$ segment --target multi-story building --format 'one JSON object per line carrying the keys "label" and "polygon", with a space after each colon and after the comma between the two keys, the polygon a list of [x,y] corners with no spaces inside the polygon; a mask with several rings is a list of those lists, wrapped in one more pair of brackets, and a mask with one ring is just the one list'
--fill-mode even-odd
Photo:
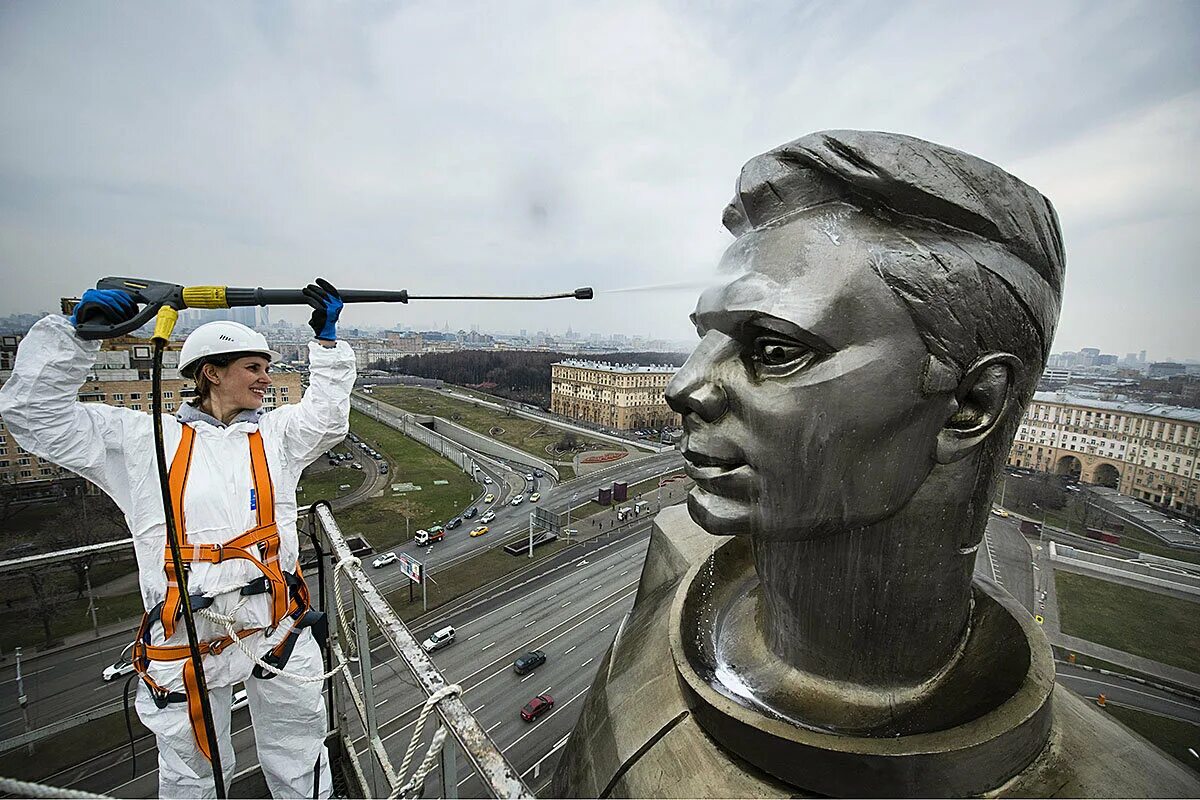
{"label": "multi-story building", "polygon": [[[152,405],[152,348],[146,340],[129,337],[120,337],[103,341],[95,363],[79,391],[78,400],[86,403],[97,402],[149,413]],[[26,451],[17,444],[0,419],[0,484],[18,484],[22,495],[32,497],[54,495],[54,482],[69,476],[69,472]],[[178,372],[179,342],[172,342],[164,353],[162,387],[164,412],[173,414],[185,399],[194,396],[194,382],[181,378]],[[268,389],[264,402],[265,409],[299,401],[302,393],[301,376],[298,372],[279,371],[272,373],[273,386]],[[11,370],[11,360],[20,337],[6,335],[0,342],[0,352],[6,353],[5,368]],[[0,386],[11,372],[0,372]]]}
{"label": "multi-story building", "polygon": [[1113,487],[1125,494],[1195,517],[1200,515],[1200,409],[1139,402],[1092,399],[1067,392],[1037,392],[1023,419],[1007,460],[1009,465],[1080,477],[1081,481]]}
{"label": "multi-story building", "polygon": [[551,365],[551,410],[564,416],[590,422],[614,429],[626,430],[680,425],[680,416],[668,407],[665,400],[665,388],[678,368],[670,366],[647,366],[615,364],[568,359]]}

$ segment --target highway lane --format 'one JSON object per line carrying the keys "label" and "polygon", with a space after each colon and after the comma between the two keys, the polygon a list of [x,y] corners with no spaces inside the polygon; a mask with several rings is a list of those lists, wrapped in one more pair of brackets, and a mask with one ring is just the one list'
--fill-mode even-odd
{"label": "highway lane", "polygon": [[1095,670],[1088,670],[1064,661],[1056,661],[1057,681],[1086,699],[1095,700],[1098,694],[1104,693],[1108,701],[1200,726],[1200,702],[1171,692],[1144,685],[1115,675],[1101,673]]}

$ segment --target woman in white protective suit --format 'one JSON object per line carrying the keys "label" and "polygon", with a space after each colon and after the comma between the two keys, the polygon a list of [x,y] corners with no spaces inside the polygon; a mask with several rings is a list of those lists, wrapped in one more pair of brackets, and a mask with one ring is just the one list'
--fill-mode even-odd
{"label": "woman in white protective suit", "polygon": [[[304,291],[315,308],[311,322],[317,338],[309,346],[310,384],[299,403],[261,412],[273,353],[262,335],[235,322],[212,322],[198,328],[184,341],[179,372],[196,380],[198,397],[163,422],[171,494],[197,627],[226,786],[236,770],[230,735],[231,688],[244,680],[255,731],[257,752],[269,789],[275,797],[329,797],[331,789],[330,769],[323,744],[326,722],[321,680],[323,662],[317,637],[323,637],[324,617],[308,609],[308,592],[299,576],[295,489],[302,470],[348,433],[350,396],[356,375],[353,351],[336,337],[335,325],[342,303],[334,287],[320,279]],[[134,647],[141,677],[136,704],[140,719],[157,737],[161,797],[211,797],[216,795],[180,607],[180,592],[171,569],[150,414],[76,399],[100,345],[77,337],[72,325],[94,313],[116,322],[131,318],[137,307],[127,294],[114,290],[88,290],[70,318],[53,314],[38,321],[20,344],[11,379],[0,389],[0,414],[20,446],[95,483],[119,505],[133,535],[146,615]],[[276,675],[256,664],[253,654],[286,672]]]}

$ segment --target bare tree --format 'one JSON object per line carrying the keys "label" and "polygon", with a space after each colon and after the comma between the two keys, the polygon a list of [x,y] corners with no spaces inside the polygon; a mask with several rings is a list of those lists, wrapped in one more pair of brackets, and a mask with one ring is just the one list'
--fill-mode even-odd
{"label": "bare tree", "polygon": [[43,631],[45,649],[54,644],[52,625],[57,618],[66,599],[59,591],[50,574],[50,568],[45,566],[27,568],[25,574],[29,581],[32,595],[29,601],[29,614],[40,623]]}

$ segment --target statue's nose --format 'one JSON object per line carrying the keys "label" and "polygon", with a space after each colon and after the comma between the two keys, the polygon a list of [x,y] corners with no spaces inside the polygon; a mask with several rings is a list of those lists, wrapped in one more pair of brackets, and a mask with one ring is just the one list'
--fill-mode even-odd
{"label": "statue's nose", "polygon": [[694,413],[707,423],[715,422],[724,414],[728,406],[725,391],[712,378],[713,361],[711,357],[713,346],[707,343],[707,337],[670,382],[665,393],[665,399],[670,408],[685,417]]}

